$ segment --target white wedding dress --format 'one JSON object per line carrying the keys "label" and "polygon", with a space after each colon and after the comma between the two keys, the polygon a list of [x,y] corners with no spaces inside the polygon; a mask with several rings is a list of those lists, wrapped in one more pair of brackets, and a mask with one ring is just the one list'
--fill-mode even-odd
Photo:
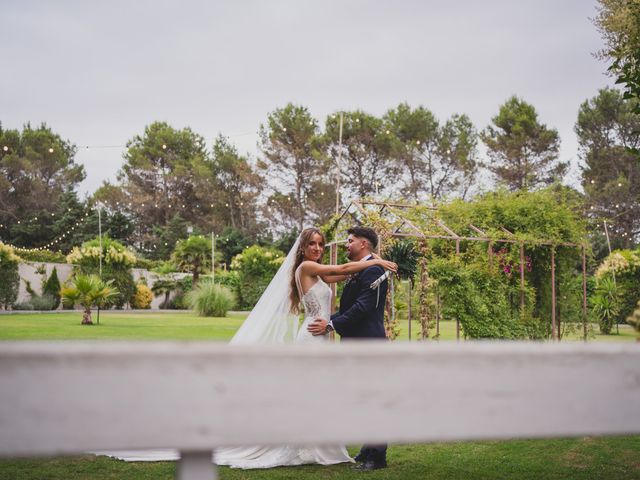
{"label": "white wedding dress", "polygon": [[[291,318],[288,312],[288,305],[283,292],[289,290],[282,285],[286,280],[287,268],[292,269],[291,253],[285,261],[254,309],[231,341],[232,344],[291,343],[290,337],[296,344],[327,342],[327,336],[314,336],[307,331],[307,325],[319,317],[330,318],[331,308],[331,289],[319,276],[317,281],[303,296],[299,278],[299,267],[295,273],[296,281],[305,313],[304,322],[298,327],[298,317]],[[214,451],[213,463],[244,469],[254,469],[311,464],[328,465],[354,461],[343,446],[303,447],[292,445],[264,446],[221,448]],[[114,451],[92,452],[98,455],[105,455],[127,461],[155,461],[178,460],[180,456],[178,451],[170,449],[136,451]],[[275,289],[282,302],[274,302]],[[291,252],[297,251],[297,241]]]}
{"label": "white wedding dress", "polygon": [[[315,464],[328,465],[354,461],[349,455],[344,446],[326,447],[299,447],[286,445],[274,447],[250,447],[228,448],[217,450],[214,454],[215,463],[219,465],[227,465],[238,468],[250,469],[309,464]],[[304,320],[298,331],[295,340],[296,344],[306,343],[327,342],[327,336],[313,336],[307,329],[307,325],[319,317],[324,318],[330,318],[331,288],[319,277],[317,282],[302,296],[301,301],[304,306],[305,315]],[[296,279],[299,292],[303,292],[299,280],[299,268],[296,272]]]}

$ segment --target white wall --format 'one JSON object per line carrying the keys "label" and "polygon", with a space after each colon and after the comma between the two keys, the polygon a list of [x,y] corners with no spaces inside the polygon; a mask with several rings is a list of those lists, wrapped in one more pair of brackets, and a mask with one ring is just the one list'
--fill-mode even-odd
{"label": "white wall", "polygon": [[[36,293],[42,293],[43,276],[35,272],[43,265],[46,269],[46,276],[44,280],[50,276],[53,269],[55,266],[61,286],[71,277],[73,270],[73,265],[64,263],[30,262],[21,262],[19,266],[20,284],[17,302],[23,302],[29,300],[30,296],[26,289],[26,285],[25,280],[29,281],[33,289]],[[155,281],[160,278],[159,274],[143,269],[138,269],[134,268],[131,272],[135,283],[142,277],[144,277],[149,287],[153,286]],[[151,309],[158,309],[164,299],[164,295],[152,298]],[[175,278],[182,278],[189,275],[184,273],[176,273],[170,275]]]}

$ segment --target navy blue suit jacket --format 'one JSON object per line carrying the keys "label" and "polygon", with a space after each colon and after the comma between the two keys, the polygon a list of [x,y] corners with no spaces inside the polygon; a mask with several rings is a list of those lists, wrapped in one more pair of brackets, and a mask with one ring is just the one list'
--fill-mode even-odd
{"label": "navy blue suit jacket", "polygon": [[370,285],[384,273],[384,269],[376,265],[367,268],[349,280],[345,286],[340,302],[339,312],[333,314],[331,318],[334,329],[343,338],[386,338],[384,323],[384,314],[388,284],[388,280],[383,281],[378,289],[371,289]]}

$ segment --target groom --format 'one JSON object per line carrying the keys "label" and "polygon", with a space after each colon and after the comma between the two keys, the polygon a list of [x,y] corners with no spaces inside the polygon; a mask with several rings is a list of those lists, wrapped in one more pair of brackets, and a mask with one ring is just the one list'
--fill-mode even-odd
{"label": "groom", "polygon": [[[378,288],[372,289],[371,284],[380,278],[384,273],[384,269],[379,266],[371,266],[350,278],[346,283],[340,302],[339,312],[332,315],[330,320],[318,318],[307,329],[314,335],[322,335],[335,330],[344,339],[373,338],[386,339],[384,323],[384,314],[387,290],[387,282],[383,281]],[[346,246],[348,259],[352,261],[365,261],[371,258],[378,244],[378,236],[373,229],[365,227],[354,227],[348,230],[348,236]],[[355,468],[364,471],[374,470],[386,467],[386,445],[364,445],[355,460],[361,463]]]}

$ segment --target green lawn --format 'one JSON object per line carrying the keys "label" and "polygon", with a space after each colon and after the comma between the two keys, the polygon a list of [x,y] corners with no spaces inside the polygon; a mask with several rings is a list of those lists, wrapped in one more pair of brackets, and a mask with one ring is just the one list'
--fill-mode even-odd
{"label": "green lawn", "polygon": [[[575,439],[527,440],[492,442],[468,442],[420,445],[392,445],[388,450],[388,469],[366,474],[351,471],[350,465],[282,467],[268,470],[244,471],[221,467],[218,474],[220,479],[307,479],[311,480],[367,478],[371,479],[488,480],[529,480],[533,479],[558,480],[574,479],[579,480],[628,480],[640,478],[640,437],[588,438]],[[128,463],[104,457],[84,456],[71,458],[0,460],[0,478],[20,480],[130,479],[134,480],[174,479],[175,462]],[[353,456],[358,448],[349,448]]]}
{"label": "green lawn", "polygon": [[[221,479],[351,479],[367,477],[373,479],[430,479],[434,480],[501,479],[517,480],[540,479],[640,479],[640,436],[623,437],[505,441],[493,442],[466,442],[442,444],[392,445],[389,450],[389,469],[364,475],[351,471],[349,464],[325,467],[315,465],[272,469],[267,471],[240,471],[222,467],[219,474]],[[123,312],[101,312],[100,325],[82,326],[80,312],[69,312],[49,314],[0,314],[0,340],[72,340],[91,339],[152,340],[201,340],[228,341],[247,315],[243,313],[232,313],[226,318],[204,318],[181,312]],[[174,462],[130,463],[88,455],[79,457],[44,459],[14,459],[0,460],[0,479],[28,480],[33,479],[65,480],[84,479],[172,479],[176,473]],[[620,335],[597,335],[590,341],[635,341],[635,334],[628,326],[621,326]],[[455,322],[441,322],[440,340],[455,341]],[[406,320],[402,325],[401,340],[407,340]],[[420,328],[416,322],[411,328],[415,338]],[[357,448],[350,448],[352,454],[357,453]]]}
{"label": "green lawn", "polygon": [[79,340],[90,339],[145,340],[209,340],[228,341],[234,334],[246,316],[246,313],[231,313],[225,318],[200,317],[192,313],[176,312],[146,312],[109,311],[100,313],[100,325],[96,324],[96,313],[93,314],[94,325],[81,325],[81,312],[73,312],[34,314],[0,314],[0,340]]}
{"label": "green lawn", "polygon": [[[228,341],[239,327],[247,313],[231,313],[225,318],[215,318],[199,317],[191,313],[166,311],[160,312],[107,311],[100,314],[100,325],[95,324],[97,315],[93,313],[94,325],[86,326],[80,324],[81,312],[69,312],[38,314],[0,314],[0,340],[72,340],[95,339],[150,340],[207,340]],[[620,334],[602,335],[597,332],[591,341],[635,341],[636,335],[629,325],[620,325]],[[443,320],[440,324],[440,340],[445,341],[456,340],[455,322]],[[408,340],[408,326],[405,320],[400,322],[401,332],[398,340]],[[412,322],[412,338],[417,340],[419,333],[419,322]],[[580,334],[569,336],[566,340],[581,340]],[[435,336],[435,325],[430,334]]]}

